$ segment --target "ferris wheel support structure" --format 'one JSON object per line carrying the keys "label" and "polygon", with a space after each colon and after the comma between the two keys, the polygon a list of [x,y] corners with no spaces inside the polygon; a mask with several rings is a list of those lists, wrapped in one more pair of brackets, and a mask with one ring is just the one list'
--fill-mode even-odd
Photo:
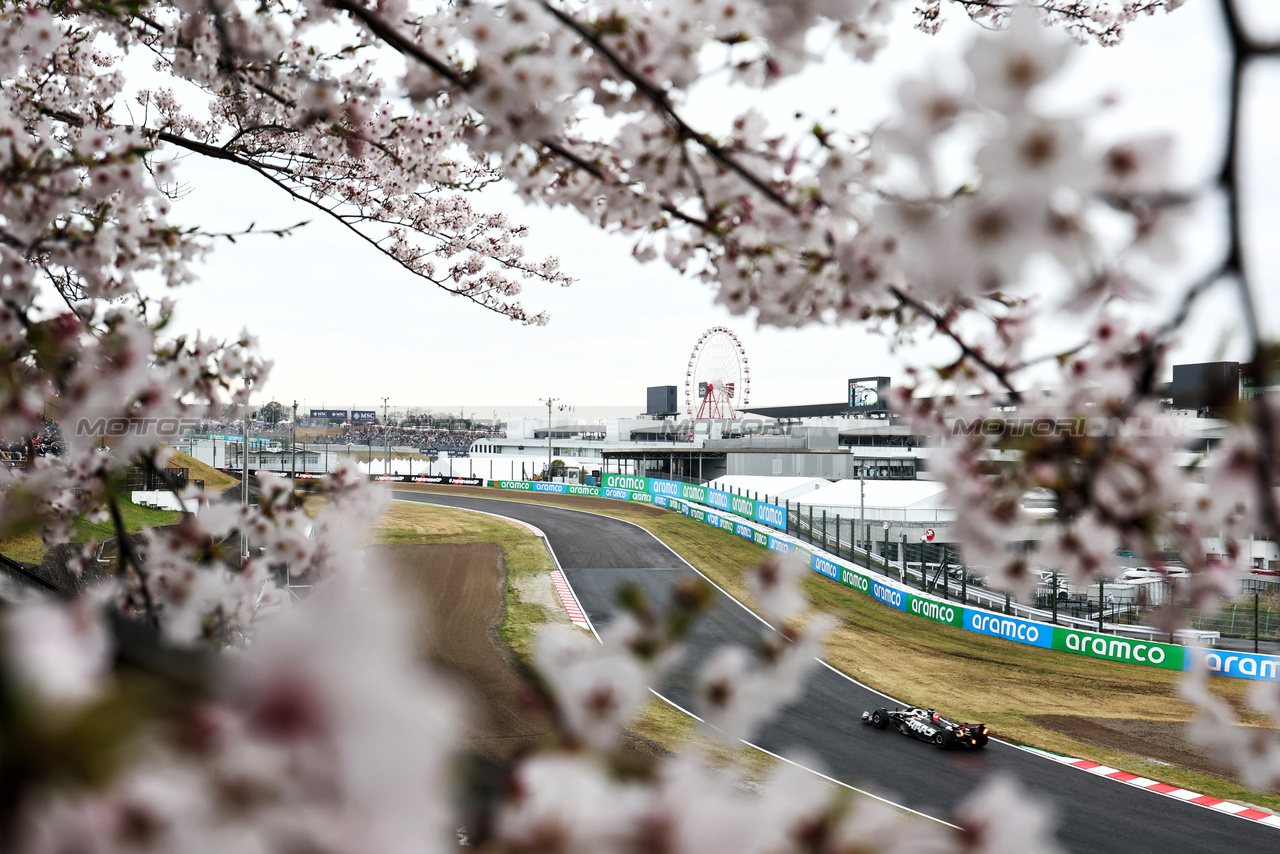
{"label": "ferris wheel support structure", "polygon": [[697,420],[720,420],[737,418],[742,407],[749,403],[750,373],[747,357],[740,341],[734,333],[726,327],[717,326],[709,329],[702,334],[695,345],[688,362],[685,385],[685,411],[688,416]]}

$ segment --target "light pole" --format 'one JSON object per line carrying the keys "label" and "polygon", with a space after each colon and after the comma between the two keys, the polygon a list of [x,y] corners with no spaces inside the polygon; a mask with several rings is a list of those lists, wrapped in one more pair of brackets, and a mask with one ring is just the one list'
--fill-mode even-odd
{"label": "light pole", "polygon": [[389,434],[387,416],[387,407],[388,397],[382,398],[384,405],[384,417],[383,421],[384,439],[384,474],[389,475]]}
{"label": "light pole", "polygon": [[249,554],[248,537],[249,476],[248,452],[249,438],[249,420],[250,416],[249,403],[249,389],[251,385],[251,381],[247,374],[244,378],[245,390],[245,397],[244,416],[242,432],[243,447],[242,492],[242,501],[245,517],[241,532],[241,553],[242,563],[247,562]]}
{"label": "light pole", "polygon": [[[861,463],[858,464],[858,472],[860,484],[860,502],[859,525],[858,531],[854,535],[855,544],[857,542],[865,524],[865,466]],[[867,566],[870,567],[869,557]]]}
{"label": "light pole", "polygon": [[291,479],[296,480],[296,427],[298,404],[296,400],[293,403],[293,420],[291,426]]}
{"label": "light pole", "polygon": [[544,401],[548,411],[548,456],[546,480],[550,482],[552,474],[552,404],[560,399],[548,397]]}

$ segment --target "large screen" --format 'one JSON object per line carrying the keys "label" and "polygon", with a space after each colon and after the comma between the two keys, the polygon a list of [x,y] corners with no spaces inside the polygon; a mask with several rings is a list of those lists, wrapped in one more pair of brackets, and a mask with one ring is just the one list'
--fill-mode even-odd
{"label": "large screen", "polygon": [[647,402],[646,413],[652,415],[673,415],[679,412],[676,386],[647,387]]}
{"label": "large screen", "polygon": [[867,377],[848,380],[848,408],[856,413],[883,412],[889,409],[888,400],[890,381],[890,377]]}

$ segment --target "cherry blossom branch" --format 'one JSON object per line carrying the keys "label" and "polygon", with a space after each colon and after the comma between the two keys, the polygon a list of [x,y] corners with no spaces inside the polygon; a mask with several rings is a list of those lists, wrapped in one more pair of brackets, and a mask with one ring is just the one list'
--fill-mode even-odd
{"label": "cherry blossom branch", "polygon": [[[1256,304],[1245,266],[1242,223],[1243,205],[1239,190],[1239,161],[1243,119],[1242,110],[1244,76],[1249,65],[1264,52],[1249,36],[1233,0],[1220,0],[1233,52],[1231,74],[1227,147],[1218,181],[1228,197],[1229,245],[1225,266],[1234,279],[1240,299],[1245,327],[1252,353],[1250,361],[1242,370],[1256,388],[1265,385],[1268,360],[1258,320]],[[1280,538],[1280,509],[1273,491],[1280,465],[1276,457],[1276,434],[1273,414],[1266,396],[1260,395],[1253,399],[1251,410],[1260,436],[1256,484],[1261,519],[1272,539]]]}
{"label": "cherry blossom branch", "polygon": [[798,208],[767,182],[730,156],[725,149],[704,133],[696,130],[674,109],[668,96],[625,62],[600,38],[597,32],[579,22],[572,16],[546,0],[540,0],[540,5],[558,20],[587,42],[662,113],[668,124],[684,139],[695,142],[707,152],[709,156],[723,167],[737,175],[767,198],[791,213],[798,213]]}
{"label": "cherry blossom branch", "polygon": [[120,556],[120,575],[127,578],[130,567],[136,575],[144,607],[144,615],[153,628],[159,628],[159,621],[145,571],[124,523],[116,495],[112,492],[108,497],[107,503],[116,533],[117,545]]}
{"label": "cherry blossom branch", "polygon": [[346,12],[363,24],[389,47],[426,65],[438,74],[464,91],[469,89],[475,84],[473,79],[428,53],[398,31],[384,19],[353,0],[324,0],[328,5]]}
{"label": "cherry blossom branch", "polygon": [[936,330],[941,332],[953,341],[961,350],[962,358],[968,358],[984,369],[1006,389],[1012,402],[1017,403],[1022,401],[1022,392],[1012,384],[1010,368],[996,365],[962,338],[947,317],[934,310],[922,301],[911,296],[897,287],[891,287],[890,292],[900,303],[911,308],[925,317],[933,323]]}
{"label": "cherry blossom branch", "polygon": [[[600,168],[584,159],[556,140],[542,139],[537,142],[547,150],[585,172],[604,184],[615,186],[625,186],[638,197],[653,200],[637,191],[629,185],[623,185],[616,181],[609,179]],[[715,227],[707,221],[687,214],[665,200],[654,200],[662,210],[677,219],[701,230],[710,235],[721,236]]]}

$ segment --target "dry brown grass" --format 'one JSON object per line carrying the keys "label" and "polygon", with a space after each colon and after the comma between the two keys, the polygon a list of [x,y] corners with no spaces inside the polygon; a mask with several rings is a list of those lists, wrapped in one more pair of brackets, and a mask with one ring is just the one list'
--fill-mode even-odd
{"label": "dry brown grass", "polygon": [[197,460],[183,452],[174,449],[169,464],[188,468],[190,477],[204,482],[206,493],[220,493],[232,485],[238,484],[239,480],[204,463]]}
{"label": "dry brown grass", "polygon": [[[1250,791],[1231,780],[1079,741],[1031,722],[1029,716],[1044,714],[1176,722],[1188,722],[1194,709],[1177,694],[1180,672],[1071,655],[993,638],[906,615],[815,573],[804,582],[814,607],[840,619],[824,657],[829,663],[863,683],[906,702],[936,707],[955,717],[986,722],[1004,740],[1092,760],[1139,775],[1232,801],[1244,801],[1280,811],[1280,794]],[[736,536],[671,512],[617,502],[587,499],[593,511],[635,522],[656,535],[734,597],[753,606],[742,570],[764,558],[766,550]],[[586,502],[571,496],[514,494],[475,489],[467,492],[490,497],[582,508]],[[1251,682],[1224,678],[1212,680],[1213,690],[1241,710]],[[1241,713],[1245,723],[1260,724],[1258,716]]]}

